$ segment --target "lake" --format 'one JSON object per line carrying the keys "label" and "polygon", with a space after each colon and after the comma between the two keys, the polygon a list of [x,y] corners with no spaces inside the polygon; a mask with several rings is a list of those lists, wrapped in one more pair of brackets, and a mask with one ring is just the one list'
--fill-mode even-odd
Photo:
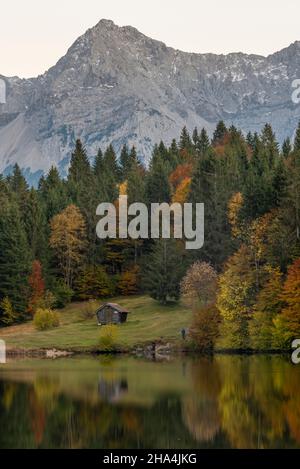
{"label": "lake", "polygon": [[241,356],[218,355],[212,358],[198,357],[171,358],[167,361],[152,361],[124,356],[78,357],[53,360],[27,359],[9,361],[6,365],[0,365],[0,448],[103,448],[107,449],[126,448],[183,448],[300,448],[300,366],[291,365],[289,357],[273,356]]}

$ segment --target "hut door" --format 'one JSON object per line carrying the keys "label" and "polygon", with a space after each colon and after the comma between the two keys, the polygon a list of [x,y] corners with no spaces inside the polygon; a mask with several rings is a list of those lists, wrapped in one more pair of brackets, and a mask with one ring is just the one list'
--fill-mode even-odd
{"label": "hut door", "polygon": [[113,314],[112,321],[114,324],[119,323],[119,312],[115,310],[114,309]]}

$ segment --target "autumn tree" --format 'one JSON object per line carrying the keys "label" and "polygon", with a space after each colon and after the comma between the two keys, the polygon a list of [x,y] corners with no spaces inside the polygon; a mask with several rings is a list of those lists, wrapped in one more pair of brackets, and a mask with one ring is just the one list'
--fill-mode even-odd
{"label": "autumn tree", "polygon": [[43,300],[45,293],[45,284],[44,279],[42,273],[42,267],[40,261],[35,260],[32,265],[32,270],[28,282],[31,290],[30,294],[30,298],[28,307],[28,311],[33,315],[37,308],[41,306],[41,301]]}
{"label": "autumn tree", "polygon": [[217,283],[217,274],[211,265],[205,262],[197,261],[189,268],[181,282],[180,288],[181,292],[181,297],[186,304],[194,309],[213,303],[216,297]]}
{"label": "autumn tree", "polygon": [[275,319],[275,323],[277,335],[277,341],[283,346],[289,348],[291,347],[292,340],[300,337],[300,259],[298,259],[289,267],[286,279],[284,283],[281,298],[285,304],[281,314]]}
{"label": "autumn tree", "polygon": [[9,326],[13,324],[17,321],[18,317],[18,315],[14,310],[13,306],[9,298],[5,297],[1,302],[0,305],[0,309],[2,313],[1,316],[1,323],[7,326]]}
{"label": "autumn tree", "polygon": [[236,253],[230,257],[226,264],[224,272],[220,277],[219,284],[219,291],[217,299],[217,306],[223,319],[221,328],[222,336],[220,343],[220,347],[232,349],[234,348],[243,349],[249,346],[248,326],[251,310],[255,300],[255,285],[256,279],[252,263],[251,252],[247,246],[242,245]]}
{"label": "autumn tree", "polygon": [[221,317],[219,312],[217,308],[214,304],[210,304],[200,307],[198,310],[194,311],[192,323],[190,330],[190,336],[197,347],[200,351],[205,352],[212,352],[215,346],[217,339],[219,335],[219,325],[221,321]]}
{"label": "autumn tree", "polygon": [[274,325],[274,321],[278,314],[280,313],[283,306],[283,301],[281,297],[282,289],[282,275],[278,267],[266,266],[265,270],[268,277],[257,296],[255,305],[253,307],[253,313],[249,325],[249,329],[251,348],[258,350],[271,350],[274,346],[274,334],[275,330]]}
{"label": "autumn tree", "polygon": [[114,294],[114,287],[111,279],[102,266],[95,266],[91,265],[89,266],[85,266],[81,271],[80,276],[78,276],[75,282],[75,286],[78,298],[81,300],[85,300],[103,298],[108,297]]}
{"label": "autumn tree", "polygon": [[242,193],[238,192],[234,194],[233,195],[229,201],[228,206],[228,219],[231,226],[232,234],[235,237],[240,237],[243,233],[243,229],[242,225],[240,221],[240,213],[243,203],[243,198]]}
{"label": "autumn tree", "polygon": [[76,270],[83,262],[84,258],[84,254],[86,247],[86,227],[84,219],[79,209],[74,205],[70,205],[58,215],[56,215],[51,221],[51,226],[50,245],[54,251],[58,260],[65,282],[68,287],[72,287]]}
{"label": "autumn tree", "polygon": [[189,194],[191,182],[191,178],[185,178],[178,186],[172,197],[172,203],[179,203],[183,205],[187,201]]}
{"label": "autumn tree", "polygon": [[190,178],[192,174],[193,170],[193,166],[189,163],[183,163],[185,164],[181,164],[177,165],[176,169],[170,174],[169,179],[170,183],[174,189],[175,191],[179,185],[183,182],[183,180]]}
{"label": "autumn tree", "polygon": [[139,289],[139,277],[140,271],[139,267],[136,265],[132,267],[132,268],[125,271],[121,274],[120,279],[118,283],[118,288],[122,295],[126,295],[125,296],[137,294]]}

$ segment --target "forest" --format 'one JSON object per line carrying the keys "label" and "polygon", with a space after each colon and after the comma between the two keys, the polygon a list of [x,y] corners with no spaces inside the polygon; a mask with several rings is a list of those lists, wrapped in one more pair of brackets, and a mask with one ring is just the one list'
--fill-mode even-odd
{"label": "forest", "polygon": [[[112,145],[95,156],[87,154],[81,141],[77,140],[71,159],[67,178],[62,178],[55,167],[42,177],[37,188],[29,187],[17,164],[10,176],[0,178],[0,320],[2,328],[35,318],[42,321],[46,318],[53,327],[60,323],[56,311],[72,301],[80,301],[146,293],[162,304],[180,301],[193,311],[190,338],[197,349],[208,350],[214,349],[257,350],[290,349],[293,338],[300,338],[300,123],[293,142],[288,137],[280,148],[270,124],[266,124],[259,134],[250,132],[246,135],[233,126],[229,128],[220,120],[211,139],[205,129],[190,132],[184,127],[181,135],[168,146],[162,141],[154,148],[151,160],[147,166],[140,162],[137,148],[124,145],[118,156]],[[172,239],[98,239],[96,232],[97,221],[96,208],[102,201],[116,204],[120,194],[128,195],[128,203],[205,203],[205,241],[202,250],[186,250],[184,240]]]}

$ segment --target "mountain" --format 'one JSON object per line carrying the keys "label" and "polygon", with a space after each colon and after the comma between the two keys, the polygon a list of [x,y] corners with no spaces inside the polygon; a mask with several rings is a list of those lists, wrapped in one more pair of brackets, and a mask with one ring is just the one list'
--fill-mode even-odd
{"label": "mountain", "polygon": [[169,142],[178,135],[184,124],[190,129],[205,127],[210,133],[219,119],[242,128],[245,132],[259,130],[267,122],[271,123],[280,142],[287,136],[292,137],[300,117],[300,106],[292,102],[292,81],[300,77],[300,42],[296,42],[289,47],[267,57],[237,53],[225,55],[187,53],[175,50],[160,42],[147,37],[131,26],[119,27],[109,20],[101,20],[96,26],[77,39],[63,58],[43,75],[30,79],[0,77],[6,84],[7,99],[5,104],[0,104],[0,172],[7,173],[17,161],[29,178],[36,178],[54,164],[58,166],[62,174],[66,173],[71,152],[76,138],[81,138],[91,157],[101,148],[112,142],[118,151],[122,143],[135,144],[142,159],[148,161],[154,144],[163,139]]}

